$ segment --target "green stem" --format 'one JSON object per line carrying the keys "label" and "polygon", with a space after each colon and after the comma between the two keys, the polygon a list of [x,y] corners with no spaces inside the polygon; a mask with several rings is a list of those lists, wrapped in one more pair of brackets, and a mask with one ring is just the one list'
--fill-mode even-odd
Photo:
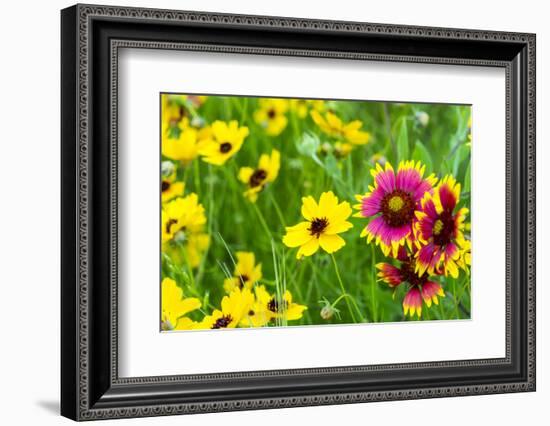
{"label": "green stem", "polygon": [[200,199],[201,195],[200,178],[200,171],[199,166],[200,168],[199,161],[195,159],[194,164],[194,179],[195,189]]}
{"label": "green stem", "polygon": [[272,192],[270,190],[269,195],[270,193],[270,198],[275,210],[278,217],[283,227],[283,231],[286,227],[286,223],[284,219],[284,215],[283,215],[281,210]]}
{"label": "green stem", "polygon": [[254,211],[255,211],[262,226],[267,235],[269,240],[273,239],[271,232],[261,212],[256,203],[250,203],[253,207]]}
{"label": "green stem", "polygon": [[373,323],[378,321],[377,310],[377,294],[375,286],[376,286],[376,271],[375,252],[373,244],[371,247],[371,267],[373,278],[371,284],[371,306],[373,319]]}
{"label": "green stem", "polygon": [[360,317],[361,322],[368,322],[361,316],[361,311],[356,303],[352,295],[346,293],[339,296],[331,305],[334,308],[338,304],[340,300],[346,298],[350,300],[354,306]]}
{"label": "green stem", "polygon": [[[335,270],[337,277],[342,293],[342,295],[348,294],[348,293],[345,288],[342,280],[340,274],[339,270],[334,254],[331,254],[331,256]],[[354,323],[357,323],[357,321],[348,298],[346,298],[346,303],[351,316]]]}

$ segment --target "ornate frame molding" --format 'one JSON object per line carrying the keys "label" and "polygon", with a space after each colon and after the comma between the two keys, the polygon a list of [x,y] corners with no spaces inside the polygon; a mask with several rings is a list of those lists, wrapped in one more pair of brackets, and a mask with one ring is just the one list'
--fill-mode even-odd
{"label": "ornate frame molding", "polygon": [[[64,280],[63,291],[74,291],[75,306],[65,308],[64,321],[74,321],[75,330],[64,330],[64,354],[76,354],[72,372],[65,374],[62,412],[73,419],[86,420],[119,417],[129,417],[332,404],[528,391],[535,390],[535,66],[535,36],[531,34],[331,21],[118,7],[78,5],[64,11],[65,38],[74,37],[74,45],[65,44],[65,60],[75,62],[64,66],[68,72],[74,73],[74,87],[63,89],[75,95],[76,102],[66,105],[71,96],[64,98],[64,110],[74,108],[75,129],[64,138],[63,147],[71,145],[75,155],[63,162],[74,162],[74,182],[63,189],[73,194],[66,196],[67,205],[74,201],[71,212],[75,215],[75,232],[67,231],[75,240],[63,255],[64,265],[74,261],[71,271],[77,275]],[[195,376],[170,376],[121,379],[117,372],[117,199],[117,118],[118,52],[119,48],[143,48],[210,51],[244,54],[291,55],[360,60],[436,63],[501,67],[506,68],[507,146],[507,191],[506,332],[506,359],[496,359],[354,367],[331,367],[316,369],[216,374]],[[512,364],[513,317],[511,305],[513,274],[510,258],[516,247],[512,247],[513,229],[513,190],[523,190],[524,212],[526,224],[525,247],[525,290],[525,373],[520,380],[486,384],[439,386],[389,390],[325,393],[308,395],[229,399],[222,401],[124,404],[109,398],[103,402],[90,387],[91,376],[97,372],[90,362],[92,333],[90,324],[96,317],[95,313],[91,315],[91,244],[94,238],[91,225],[94,208],[91,190],[93,183],[90,157],[92,134],[90,117],[93,109],[91,72],[93,43],[92,24],[97,20],[116,22],[138,22],[144,24],[212,25],[232,28],[274,29],[284,31],[335,34],[371,35],[384,38],[502,43],[525,50],[522,59],[526,73],[524,81],[513,80],[519,64],[513,60],[372,53],[272,47],[235,46],[207,43],[110,39],[109,49],[110,127],[110,296],[110,344],[109,387],[115,390],[130,386],[163,385],[234,379],[318,375],[430,368],[468,367]],[[514,155],[512,141],[515,135],[510,123],[520,107],[511,103],[518,89],[516,85],[525,85],[523,120],[525,131],[523,169],[525,180],[518,183],[512,180]],[[75,398],[69,398],[65,392],[76,392]]]}

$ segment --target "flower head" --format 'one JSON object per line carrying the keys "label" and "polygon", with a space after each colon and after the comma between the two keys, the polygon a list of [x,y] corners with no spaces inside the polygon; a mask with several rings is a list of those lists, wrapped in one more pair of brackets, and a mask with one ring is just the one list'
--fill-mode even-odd
{"label": "flower head", "polygon": [[386,161],[385,170],[377,163],[375,170],[371,170],[374,180],[374,186],[369,186],[370,192],[356,197],[360,204],[353,206],[360,211],[354,216],[369,218],[373,218],[361,233],[361,237],[367,237],[367,242],[374,240],[381,248],[384,254],[396,257],[400,246],[404,245],[406,240],[412,237],[412,226],[415,216],[415,211],[425,193],[432,191],[436,179],[433,174],[424,180],[423,175],[426,167],[412,161],[399,163],[397,173],[395,173],[390,163]]}
{"label": "flower head", "polygon": [[257,169],[249,167],[242,167],[239,171],[239,180],[247,185],[248,189],[244,192],[244,196],[248,198],[252,202],[256,201],[259,193],[264,189],[266,185],[274,181],[278,174],[280,166],[280,154],[278,150],[273,149],[271,155],[263,154],[260,157]]}
{"label": "flower head", "polygon": [[[187,164],[193,160],[198,156],[200,143],[210,137],[211,133],[209,126],[198,129],[184,125],[183,129],[177,132],[177,136],[164,135],[162,138],[162,155],[172,160],[180,161],[184,164]],[[187,118],[182,121],[187,122]]]}
{"label": "flower head", "polygon": [[217,120],[210,126],[210,134],[205,139],[200,141],[198,145],[198,153],[203,157],[203,161],[215,165],[223,165],[227,160],[233,156],[240,150],[245,139],[249,133],[248,127],[239,127],[238,123],[235,119],[228,123]]}
{"label": "flower head", "polygon": [[294,99],[291,99],[289,102],[290,110],[294,112],[299,118],[304,119],[308,114],[310,108],[315,110],[319,112],[323,111],[325,107],[325,102],[322,100],[295,99]]}
{"label": "flower head", "polygon": [[[162,241],[165,242],[175,238],[181,240],[186,238],[187,233],[199,232],[206,222],[206,218],[204,208],[198,201],[198,196],[193,193],[183,198],[177,198],[164,204],[161,212],[162,234]],[[183,232],[183,236],[178,234]]]}
{"label": "flower head", "polygon": [[454,278],[458,277],[458,266],[466,269],[469,262],[469,255],[461,257],[461,250],[469,250],[469,246],[464,237],[464,221],[468,212],[467,208],[456,209],[459,201],[461,187],[452,176],[447,175],[440,182],[432,193],[426,193],[421,202],[421,209],[415,213],[418,220],[415,224],[416,235],[419,242],[419,248],[416,254],[417,259],[416,266],[417,271],[421,274],[426,271],[430,274],[442,272],[445,276],[450,275]]}
{"label": "flower head", "polygon": [[[381,280],[387,283],[392,289],[404,283],[408,283],[409,288],[403,300],[403,309],[405,315],[409,314],[412,318],[415,314],[421,318],[422,309],[422,300],[428,308],[432,306],[432,302],[437,305],[439,301],[438,297],[444,297],[445,295],[441,285],[434,281],[432,281],[427,273],[418,274],[415,270],[415,261],[414,256],[409,256],[402,254],[400,257],[401,263],[399,267],[394,266],[388,263],[380,263],[375,266],[379,269],[378,276]],[[403,253],[404,249],[399,251]]]}
{"label": "flower head", "polygon": [[164,278],[161,284],[161,303],[162,307],[161,326],[162,330],[179,330],[191,328],[192,321],[184,316],[190,312],[200,308],[202,303],[196,298],[183,298],[183,292],[173,279],[169,278]]}
{"label": "flower head", "polygon": [[195,268],[199,266],[203,256],[206,250],[210,244],[210,235],[206,233],[200,232],[195,232],[193,233],[189,233],[186,240],[185,249],[185,255],[189,264],[190,268]]}
{"label": "flower head", "polygon": [[285,99],[268,99],[264,98],[259,100],[259,109],[254,112],[254,119],[260,126],[264,128],[267,134],[271,136],[277,136],[286,128],[288,121],[286,114],[289,107],[289,101]]}
{"label": "flower head", "polygon": [[237,287],[241,289],[244,288],[251,289],[262,277],[262,268],[261,264],[255,264],[255,255],[251,252],[241,252],[236,252],[237,261],[232,278],[226,278],[224,281],[224,288],[226,292],[230,293],[233,289]]}
{"label": "flower head", "polygon": [[164,161],[161,165],[161,198],[163,203],[169,200],[178,196],[182,196],[184,191],[185,185],[183,182],[176,182],[176,170],[172,162],[168,161]]}
{"label": "flower head", "polygon": [[251,291],[246,288],[241,289],[236,286],[229,295],[223,297],[221,304],[221,310],[215,309],[211,315],[207,315],[196,327],[198,329],[215,329],[234,328],[238,326],[242,319],[246,316],[254,302],[254,297]]}
{"label": "flower head", "polygon": [[312,110],[310,114],[313,120],[322,131],[329,136],[345,140],[355,145],[363,145],[369,142],[370,138],[370,133],[360,130],[363,124],[359,119],[346,124],[340,118],[330,111],[326,112],[324,117],[316,110]]}
{"label": "flower head", "polygon": [[339,203],[337,198],[332,191],[322,193],[318,204],[312,196],[302,197],[302,215],[306,220],[301,222],[294,226],[286,228],[286,234],[283,239],[283,243],[289,247],[300,247],[297,253],[297,258],[299,259],[304,256],[310,256],[317,252],[320,247],[330,254],[342,248],[345,244],[344,239],[338,234],[349,230],[353,225],[347,221],[352,212],[351,208],[348,202]]}
{"label": "flower head", "polygon": [[161,110],[162,132],[163,137],[166,136],[170,136],[180,132],[183,120],[187,118],[188,114],[184,106],[185,98],[181,96],[164,94],[166,95],[162,95]]}
{"label": "flower head", "polygon": [[242,319],[241,324],[245,326],[259,327],[265,325],[274,320],[280,323],[282,322],[300,319],[303,315],[303,311],[307,309],[307,306],[298,304],[293,302],[291,293],[287,290],[280,296],[268,292],[263,285],[255,287],[255,302],[250,308],[246,315]]}

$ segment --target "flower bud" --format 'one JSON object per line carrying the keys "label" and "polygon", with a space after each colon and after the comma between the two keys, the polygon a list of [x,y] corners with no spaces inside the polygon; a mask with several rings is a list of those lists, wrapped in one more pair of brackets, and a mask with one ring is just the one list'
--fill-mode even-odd
{"label": "flower bud", "polygon": [[161,173],[162,177],[166,178],[172,176],[175,172],[175,168],[174,164],[170,161],[163,161],[161,164]]}
{"label": "flower bud", "polygon": [[322,319],[327,320],[331,319],[334,315],[335,313],[335,309],[330,305],[325,305],[320,311],[320,315]]}
{"label": "flower bud", "polygon": [[426,127],[428,125],[430,117],[429,118],[429,114],[423,111],[420,111],[415,114],[415,117],[418,122],[422,127]]}

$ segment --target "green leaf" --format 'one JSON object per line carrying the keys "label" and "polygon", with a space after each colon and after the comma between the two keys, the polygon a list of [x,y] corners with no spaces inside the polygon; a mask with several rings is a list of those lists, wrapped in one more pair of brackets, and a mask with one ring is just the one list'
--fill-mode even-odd
{"label": "green leaf", "polygon": [[464,180],[463,192],[470,192],[471,188],[471,173],[470,164],[468,164],[467,168],[465,173]]}
{"label": "green leaf", "polygon": [[397,153],[398,161],[409,160],[409,144],[407,126],[406,120],[402,119],[397,139],[396,143],[397,147]]}
{"label": "green leaf", "polygon": [[428,174],[432,172],[433,166],[431,155],[427,149],[421,141],[417,140],[415,144],[414,151],[413,149],[412,160],[419,161],[426,166],[426,171]]}
{"label": "green leaf", "polygon": [[470,147],[466,145],[461,145],[456,151],[454,155],[453,163],[453,167],[452,171],[454,176],[457,176],[459,171],[460,166],[464,160],[468,159],[470,155]]}
{"label": "green leaf", "polygon": [[315,134],[307,132],[302,135],[302,138],[296,140],[296,148],[299,153],[306,156],[312,157],[316,155],[318,149],[320,144],[320,140]]}
{"label": "green leaf", "polygon": [[324,165],[327,172],[331,177],[337,179],[341,179],[341,174],[342,176],[341,170],[338,166],[338,162],[334,156],[335,155],[329,154],[328,154],[325,159]]}

